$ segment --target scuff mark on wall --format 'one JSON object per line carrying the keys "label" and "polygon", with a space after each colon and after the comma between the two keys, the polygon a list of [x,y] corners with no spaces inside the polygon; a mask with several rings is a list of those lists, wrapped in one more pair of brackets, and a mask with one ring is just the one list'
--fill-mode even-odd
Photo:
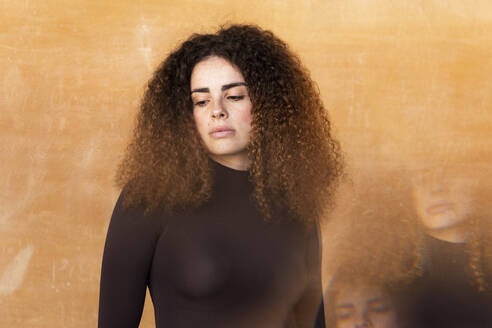
{"label": "scuff mark on wall", "polygon": [[30,261],[34,251],[34,246],[30,245],[21,250],[7,266],[1,275],[0,282],[0,296],[9,295],[15,292],[23,283],[25,274],[29,265]]}

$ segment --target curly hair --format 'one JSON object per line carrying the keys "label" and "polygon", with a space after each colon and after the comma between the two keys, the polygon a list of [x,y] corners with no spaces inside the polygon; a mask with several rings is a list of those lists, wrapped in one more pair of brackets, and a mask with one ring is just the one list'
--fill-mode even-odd
{"label": "curly hair", "polygon": [[196,130],[192,114],[192,105],[190,93],[190,79],[193,68],[199,62],[210,56],[216,56],[226,59],[240,70],[248,86],[249,95],[252,102],[252,128],[248,153],[251,164],[249,171],[250,178],[254,185],[254,196],[257,205],[267,220],[271,218],[272,211],[278,208],[286,209],[298,220],[307,225],[321,220],[343,170],[342,157],[339,144],[332,136],[330,120],[320,98],[317,87],[296,55],[289,50],[288,46],[271,32],[249,25],[233,25],[222,27],[214,34],[194,34],[171,53],[156,70],[146,89],[132,138],[118,167],[115,180],[118,187],[124,188],[126,205],[143,204],[147,213],[157,208],[170,211],[199,206],[209,198],[213,187],[213,173],[207,153]]}
{"label": "curly hair", "polygon": [[[401,285],[409,283],[416,278],[423,275],[428,268],[431,252],[428,242],[428,231],[420,220],[412,193],[414,186],[408,173],[414,172],[385,170],[381,172],[374,169],[366,171],[363,177],[341,209],[341,202],[337,200],[337,208],[334,213],[337,217],[334,221],[342,221],[348,228],[340,242],[332,250],[333,254],[329,263],[331,272],[335,272],[340,266],[364,276],[374,275],[374,279],[395,285],[394,281]],[[468,209],[467,218],[464,226],[469,235],[463,244],[468,260],[468,265],[464,269],[472,286],[478,291],[490,291],[490,280],[492,276],[492,228],[488,213],[492,203],[489,199],[491,187],[482,181],[489,181],[491,173],[481,172],[478,167],[471,165],[460,171],[463,177],[468,177],[474,184],[476,190],[471,191],[472,206]],[[459,176],[457,171],[452,177]]]}
{"label": "curly hair", "polygon": [[[398,290],[392,285],[387,284],[380,279],[372,275],[364,275],[362,270],[353,271],[353,268],[340,267],[331,280],[327,290],[324,294],[325,306],[325,315],[327,327],[338,327],[337,322],[339,320],[336,313],[337,303],[338,303],[337,299],[344,290],[351,291],[355,291],[361,288],[369,288],[381,293],[384,298],[392,304],[391,308],[394,311],[398,311]],[[402,327],[403,323],[398,321],[398,327]]]}
{"label": "curly hair", "polygon": [[474,196],[474,204],[470,219],[471,233],[468,243],[468,251],[470,255],[470,266],[473,276],[475,284],[478,290],[492,293],[492,238],[492,223],[490,217],[490,208],[492,204],[490,197],[492,190],[491,180],[492,176],[492,172],[487,164],[483,169],[478,165],[472,166],[474,170],[473,174],[478,184]]}
{"label": "curly hair", "polygon": [[[465,250],[469,258],[467,272],[470,282],[476,290],[481,292],[490,290],[490,280],[492,271],[490,265],[490,255],[491,247],[487,244],[491,234],[489,223],[490,191],[490,185],[484,182],[490,180],[490,172],[488,172],[488,168],[484,170],[480,165],[469,164],[465,165],[459,164],[444,164],[438,169],[443,170],[452,170],[452,177],[465,178],[469,180],[474,186],[473,190],[468,191],[472,201],[472,206],[468,211],[466,220],[464,224],[464,229],[468,232],[468,236],[464,242]],[[420,237],[417,241],[422,255],[422,262],[426,261],[426,255],[427,251],[423,236],[426,234],[426,229],[419,222]],[[430,167],[429,171],[436,170],[436,167]],[[417,213],[413,214],[417,217]]]}
{"label": "curly hair", "polygon": [[417,223],[413,215],[412,205],[408,200],[408,191],[409,187],[399,171],[392,171],[388,170],[380,171],[374,169],[366,172],[344,190],[345,194],[343,199],[338,199],[336,208],[334,212],[336,216],[331,222],[340,225],[337,231],[333,231],[328,235],[338,234],[338,241],[332,244],[330,258],[325,264],[327,273],[332,276],[337,272],[341,275],[338,279],[350,281],[363,280],[374,285],[400,286],[410,282],[414,276],[419,274],[421,258],[418,246],[419,231]]}

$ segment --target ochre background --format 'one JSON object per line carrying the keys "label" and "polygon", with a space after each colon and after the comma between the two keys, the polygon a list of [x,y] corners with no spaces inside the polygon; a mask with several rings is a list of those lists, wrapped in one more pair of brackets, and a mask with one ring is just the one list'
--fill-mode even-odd
{"label": "ochre background", "polygon": [[[448,159],[487,165],[492,144],[492,5],[491,1],[431,0],[420,1],[340,0],[189,1],[95,1],[12,1],[2,0],[0,4],[0,155],[0,327],[91,327],[96,326],[100,267],[106,229],[118,192],[112,182],[114,171],[130,135],[140,98],[152,71],[168,52],[193,32],[212,32],[222,23],[254,23],[273,31],[297,52],[317,82],[324,101],[334,123],[335,132],[342,144],[350,168],[418,166],[437,153]],[[152,308],[148,301],[141,326],[153,327]]]}

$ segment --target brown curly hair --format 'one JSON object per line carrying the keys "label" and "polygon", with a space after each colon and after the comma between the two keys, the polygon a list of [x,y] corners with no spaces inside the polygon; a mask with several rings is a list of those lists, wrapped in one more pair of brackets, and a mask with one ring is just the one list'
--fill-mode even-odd
{"label": "brown curly hair", "polygon": [[[475,164],[443,163],[439,168],[431,166],[428,170],[432,172],[434,170],[445,170],[452,171],[452,177],[465,178],[472,182],[474,187],[469,196],[472,198],[472,204],[467,217],[465,228],[469,233],[468,237],[464,244],[467,253],[469,257],[468,268],[464,268],[468,273],[471,284],[479,291],[485,291],[490,292],[490,282],[492,270],[491,263],[491,246],[488,241],[491,235],[491,231],[489,215],[491,186],[489,182],[491,174],[487,166],[483,169],[480,164]],[[425,264],[427,251],[423,236],[426,234],[425,228],[419,222],[420,238],[416,241],[419,246],[422,256],[421,261]],[[419,215],[415,212],[416,217]]]}
{"label": "brown curly hair", "polygon": [[222,57],[240,69],[248,86],[249,95],[252,102],[252,129],[248,155],[251,162],[249,173],[255,188],[254,197],[259,208],[267,220],[277,207],[286,209],[304,224],[316,223],[323,215],[324,210],[331,200],[336,183],[342,172],[342,158],[339,144],[332,136],[328,114],[321,101],[317,87],[296,55],[289,50],[288,46],[271,32],[249,25],[232,25],[227,27],[222,27],[214,34],[194,34],[170,54],[155,72],[147,87],[136,122],[133,137],[118,168],[115,181],[118,187],[124,188],[126,205],[143,204],[147,213],[157,208],[170,211],[199,206],[210,197],[213,184],[213,177],[208,155],[202,144],[193,120],[190,90],[190,79],[193,68],[200,61],[210,56]]}
{"label": "brown curly hair", "polygon": [[330,258],[325,258],[324,267],[326,274],[326,288],[324,296],[327,327],[337,327],[336,304],[339,293],[346,289],[353,290],[363,287],[370,287],[378,290],[393,303],[392,309],[397,311],[398,297],[420,272],[419,262],[421,258],[416,243],[418,228],[412,214],[411,203],[406,202],[406,181],[398,171],[367,168],[356,176],[350,175],[352,184],[342,186],[346,194],[336,201],[335,216],[329,223],[338,225],[336,230],[328,231],[331,239],[336,234],[338,240],[332,244]]}
{"label": "brown curly hair", "polygon": [[335,217],[330,223],[339,223],[338,229],[326,235],[338,234],[338,241],[332,244],[330,258],[325,263],[328,275],[333,275],[337,272],[344,277],[337,278],[344,280],[363,280],[374,285],[400,285],[408,283],[413,277],[419,273],[420,256],[417,242],[420,232],[416,221],[413,215],[412,203],[408,201],[409,186],[399,171],[370,169],[353,180],[352,185],[345,188],[345,194],[342,199],[338,199],[334,212]]}

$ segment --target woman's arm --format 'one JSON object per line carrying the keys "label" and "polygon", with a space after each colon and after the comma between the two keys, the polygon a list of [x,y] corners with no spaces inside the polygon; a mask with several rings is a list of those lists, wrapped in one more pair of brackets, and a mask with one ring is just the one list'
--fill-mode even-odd
{"label": "woman's arm", "polygon": [[308,274],[310,278],[308,285],[300,300],[298,302],[295,307],[294,312],[296,320],[296,327],[325,328],[325,319],[324,312],[323,293],[321,275],[321,255],[320,230],[315,228],[309,240],[306,255]]}
{"label": "woman's arm", "polygon": [[296,323],[296,328],[325,328],[324,304],[323,304],[321,284],[317,285],[314,284],[308,288],[296,305],[294,311],[294,315]]}
{"label": "woman's arm", "polygon": [[114,209],[108,230],[103,256],[100,286],[99,313],[98,328],[116,327],[121,328],[133,328],[138,327],[141,317],[154,250],[160,231],[156,218],[152,216],[143,217],[143,209],[133,208],[123,208],[122,204],[124,196],[124,190],[120,195]]}

